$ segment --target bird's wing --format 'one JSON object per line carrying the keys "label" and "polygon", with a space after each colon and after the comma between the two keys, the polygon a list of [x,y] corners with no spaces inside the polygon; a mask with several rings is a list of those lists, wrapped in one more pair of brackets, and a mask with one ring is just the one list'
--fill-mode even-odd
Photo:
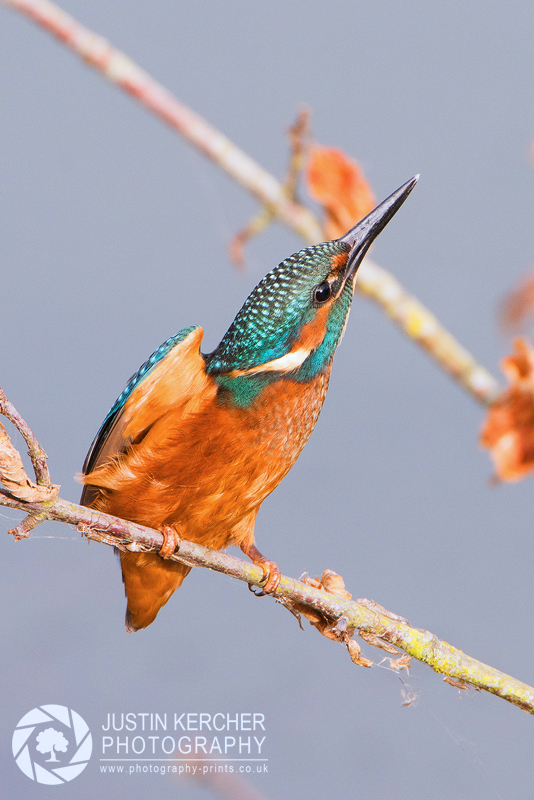
{"label": "bird's wing", "polygon": [[[81,472],[85,476],[102,466],[121,453],[133,442],[140,441],[154,423],[173,406],[183,403],[201,389],[207,379],[204,370],[205,362],[199,350],[204,330],[196,325],[182,330],[159,347],[132,377],[106,417],[89,450]],[[90,504],[94,490],[88,484],[82,493],[81,504]]]}

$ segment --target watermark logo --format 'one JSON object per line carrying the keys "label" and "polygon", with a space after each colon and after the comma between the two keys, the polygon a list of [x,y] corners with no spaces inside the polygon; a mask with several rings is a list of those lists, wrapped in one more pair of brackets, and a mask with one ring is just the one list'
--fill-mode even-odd
{"label": "watermark logo", "polygon": [[172,712],[108,712],[102,727],[100,773],[136,775],[149,773],[163,775],[189,776],[199,778],[226,773],[247,773],[264,774],[268,773],[267,739],[265,714],[257,711],[225,712],[176,711]]}
{"label": "watermark logo", "polygon": [[62,705],[51,704],[34,708],[22,717],[13,734],[12,743],[13,755],[19,768],[29,778],[39,783],[51,785],[63,784],[74,779],[84,770],[91,756],[92,750],[92,738],[87,724],[77,712]]}

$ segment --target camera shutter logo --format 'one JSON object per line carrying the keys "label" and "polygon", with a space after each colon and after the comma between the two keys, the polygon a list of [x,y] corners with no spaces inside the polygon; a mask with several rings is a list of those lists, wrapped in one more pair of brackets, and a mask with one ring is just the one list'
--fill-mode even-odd
{"label": "camera shutter logo", "polygon": [[90,758],[92,750],[92,738],[87,725],[83,718],[73,710],[61,705],[42,705],[31,710],[20,720],[13,734],[12,745],[13,752],[17,765],[26,776],[39,783],[51,785],[62,784],[75,778],[84,770]]}

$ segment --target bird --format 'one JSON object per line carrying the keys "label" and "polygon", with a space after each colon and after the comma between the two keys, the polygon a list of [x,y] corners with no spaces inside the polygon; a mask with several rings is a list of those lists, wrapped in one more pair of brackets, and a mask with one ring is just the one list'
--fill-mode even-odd
{"label": "bird", "polygon": [[125,625],[129,633],[148,627],[190,571],[190,566],[170,559],[181,537],[219,551],[233,544],[263,570],[263,593],[273,593],[281,579],[278,564],[262,555],[255,545],[254,526],[259,508],[293,466],[314,428],[325,399],[334,355],[344,331],[350,310],[357,270],[370,246],[407,198],[420,176],[413,177],[340,238],[304,248],[280,263],[255,286],[218,346],[209,354],[201,353],[202,327],[187,327],[165,341],[133,375],[107,415],[88,452],[80,479],[84,485],[80,504],[162,531],[163,544],[159,552],[119,552],[127,604]]}

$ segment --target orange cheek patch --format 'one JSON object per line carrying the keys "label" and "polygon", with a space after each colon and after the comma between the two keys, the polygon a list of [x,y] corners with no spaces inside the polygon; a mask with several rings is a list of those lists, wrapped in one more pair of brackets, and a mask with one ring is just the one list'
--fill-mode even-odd
{"label": "orange cheek patch", "polygon": [[331,302],[316,310],[315,316],[310,322],[303,326],[299,336],[295,341],[291,350],[304,349],[310,351],[319,346],[324,339]]}
{"label": "orange cheek patch", "polygon": [[[313,320],[303,326],[299,336],[295,341],[291,350],[304,349],[310,351],[319,346],[323,340],[326,332],[329,312],[334,298],[333,298],[323,306],[317,309]],[[331,258],[332,272],[341,272],[346,266],[348,259],[348,253],[342,253],[334,254]]]}

